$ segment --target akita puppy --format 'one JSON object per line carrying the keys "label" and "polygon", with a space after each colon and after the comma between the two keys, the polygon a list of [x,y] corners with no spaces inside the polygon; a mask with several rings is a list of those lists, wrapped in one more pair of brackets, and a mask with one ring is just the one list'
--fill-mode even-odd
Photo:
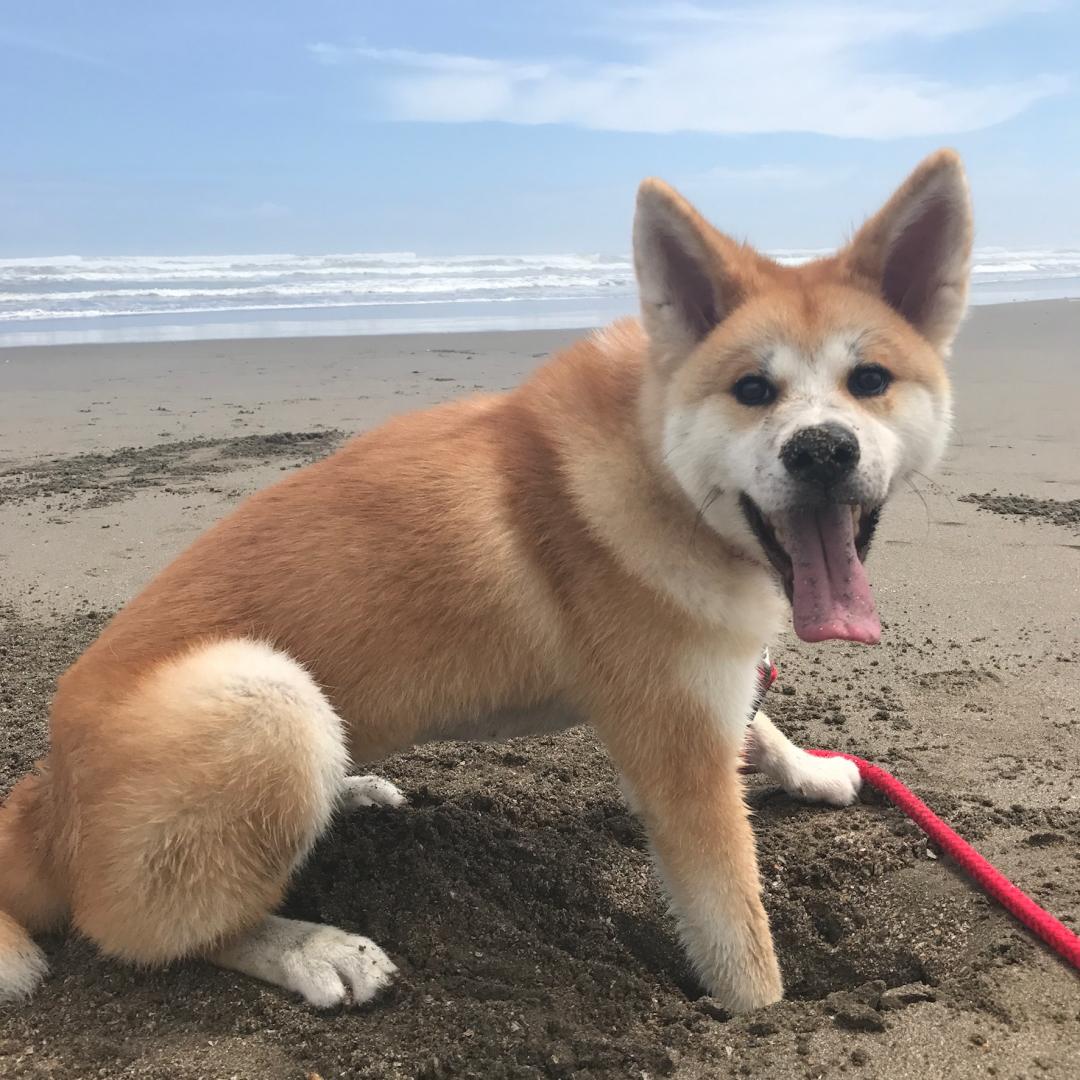
{"label": "akita puppy", "polygon": [[860,778],[847,761],[814,759],[794,747],[758,712],[747,728],[761,647],[778,632],[788,599],[799,637],[876,642],[881,631],[863,563],[881,507],[902,482],[940,457],[950,424],[950,391],[943,362],[966,307],[972,228],[968,191],[958,156],[945,150],[928,158],[838,254],[796,267],[783,266],[718,232],[668,186],[651,179],[640,188],[633,239],[643,318],[617,323],[557,355],[516,391],[463,399],[393,420],[251,498],[181,555],[120,613],[60,681],[51,710],[51,751],[0,810],[0,997],[27,995],[45,974],[44,956],[29,935],[69,920],[108,955],[148,965],[194,955],[295,991],[316,1007],[368,1000],[394,976],[394,964],[374,942],[343,930],[275,916],[289,880],[340,804],[403,803],[392,784],[346,770],[431,739],[509,737],[590,722],[605,744],[643,821],[689,957],[707,990],[733,1012],[768,1005],[782,995],[739,773],[742,754],[797,795],[843,805],[855,798]]}

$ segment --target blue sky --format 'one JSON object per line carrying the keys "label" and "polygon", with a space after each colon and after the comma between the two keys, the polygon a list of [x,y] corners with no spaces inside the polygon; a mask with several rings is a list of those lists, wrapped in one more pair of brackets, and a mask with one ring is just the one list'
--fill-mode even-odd
{"label": "blue sky", "polygon": [[925,152],[947,143],[962,150],[972,175],[982,245],[1080,247],[1080,12],[1075,3],[976,0],[774,3],[438,0],[260,0],[6,0],[0,8],[0,146],[0,255],[411,250],[432,253],[580,251],[625,252],[635,185],[646,174],[660,175],[679,187],[722,227],[769,248],[831,245],[879,201]]}

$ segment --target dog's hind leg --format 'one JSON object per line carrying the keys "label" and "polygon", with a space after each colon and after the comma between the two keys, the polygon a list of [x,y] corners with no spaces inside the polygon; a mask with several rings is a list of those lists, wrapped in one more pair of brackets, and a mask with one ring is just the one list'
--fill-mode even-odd
{"label": "dog's hind leg", "polygon": [[861,777],[856,766],[845,758],[818,758],[797,747],[778,729],[764,712],[758,711],[748,727],[744,751],[747,762],[759,769],[782,787],[788,794],[810,801],[827,803],[836,806],[846,806],[856,801],[861,785]]}
{"label": "dog's hind leg", "polygon": [[340,721],[308,673],[286,655],[256,642],[233,640],[203,645],[150,671],[120,708],[95,733],[94,767],[80,772],[77,855],[72,866],[72,908],[75,925],[110,955],[149,965],[193,955],[291,989],[318,1007],[369,1000],[393,976],[394,966],[374,942],[336,929],[272,916],[289,879],[327,824],[346,787],[346,755]]}
{"label": "dog's hind leg", "polygon": [[32,933],[60,927],[66,914],[64,895],[53,875],[49,855],[49,839],[52,827],[52,799],[48,762],[39,762],[39,772],[23,778],[15,787],[0,809],[0,1003],[27,997],[35,990],[48,971],[43,951],[32,941]]}

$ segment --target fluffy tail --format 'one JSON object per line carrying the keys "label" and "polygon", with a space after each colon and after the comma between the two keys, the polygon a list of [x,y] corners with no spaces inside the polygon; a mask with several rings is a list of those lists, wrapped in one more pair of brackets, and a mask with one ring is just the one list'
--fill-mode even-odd
{"label": "fluffy tail", "polygon": [[58,923],[64,916],[63,898],[54,883],[48,860],[50,813],[47,771],[23,778],[0,809],[0,1003],[25,998],[37,987],[48,970],[44,954],[31,938],[30,931],[45,929]]}

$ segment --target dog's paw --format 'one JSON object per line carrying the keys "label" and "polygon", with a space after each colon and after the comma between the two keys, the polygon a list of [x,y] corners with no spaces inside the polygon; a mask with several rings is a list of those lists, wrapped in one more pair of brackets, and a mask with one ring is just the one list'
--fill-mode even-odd
{"label": "dog's paw", "polygon": [[803,752],[791,771],[784,788],[792,796],[813,802],[821,802],[835,806],[847,806],[856,801],[863,782],[858,769],[851,761],[841,757],[821,758]]}
{"label": "dog's paw", "polygon": [[282,954],[281,961],[287,987],[297,993],[315,1008],[330,1008],[348,1003],[359,1005],[369,1002],[382,990],[388,987],[397,969],[383,950],[368,938],[346,932],[331,926],[319,926],[295,946]]}
{"label": "dog's paw", "polygon": [[389,986],[397,970],[384,951],[369,939],[331,926],[270,916],[258,927],[210,957],[214,963],[293,991],[315,1008],[330,1008],[345,1004],[362,1005],[372,1000],[380,991]]}
{"label": "dog's paw", "polygon": [[398,808],[408,803],[405,795],[391,782],[373,775],[347,777],[344,782],[342,801],[345,808],[351,810],[374,806],[384,806]]}
{"label": "dog's paw", "polygon": [[0,1004],[22,1001],[29,997],[38,987],[48,973],[48,966],[42,949],[27,939],[0,951]]}

